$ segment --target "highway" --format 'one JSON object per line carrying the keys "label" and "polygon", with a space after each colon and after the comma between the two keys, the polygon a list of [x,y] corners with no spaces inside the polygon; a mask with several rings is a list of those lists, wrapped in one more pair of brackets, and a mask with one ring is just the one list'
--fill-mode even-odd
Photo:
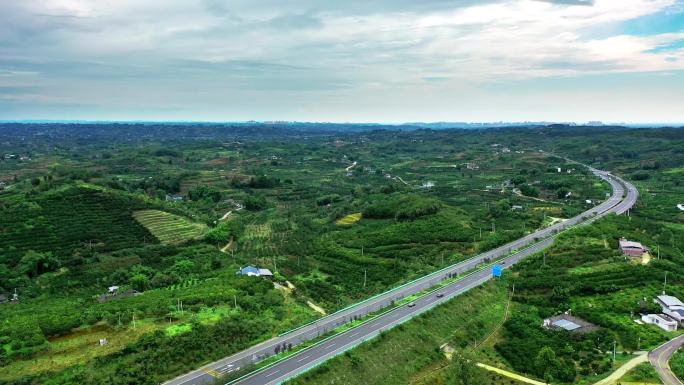
{"label": "highway", "polygon": [[669,361],[671,357],[684,343],[684,335],[681,335],[667,342],[655,349],[649,352],[649,361],[656,370],[664,385],[684,385],[674,374],[669,367]]}
{"label": "highway", "polygon": [[[396,301],[425,290],[455,275],[461,275],[489,261],[509,255],[502,264],[506,267],[549,246],[559,231],[577,224],[590,221],[613,212],[620,214],[631,208],[638,196],[636,188],[605,171],[589,168],[592,172],[612,186],[613,194],[609,199],[577,216],[538,231],[494,249],[440,270],[327,316],[293,331],[262,343],[164,383],[164,385],[196,385],[214,382],[216,378],[250,364],[258,362],[274,354],[275,347],[284,343],[294,346],[317,337],[348,322],[357,316],[362,316],[387,307]],[[441,299],[432,295],[423,297],[415,301],[415,307],[403,306],[388,312],[372,321],[326,340],[238,382],[240,384],[276,384],[326,360],[376,335],[380,332],[405,321],[490,279],[491,273],[488,268],[466,276],[440,290],[444,295]]]}

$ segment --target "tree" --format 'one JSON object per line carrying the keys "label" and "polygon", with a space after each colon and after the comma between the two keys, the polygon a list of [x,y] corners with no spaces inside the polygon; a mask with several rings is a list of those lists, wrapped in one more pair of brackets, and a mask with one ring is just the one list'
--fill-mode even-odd
{"label": "tree", "polygon": [[245,207],[247,210],[254,211],[259,211],[264,209],[267,207],[267,203],[266,198],[260,195],[251,195],[246,199],[245,203]]}
{"label": "tree", "polygon": [[556,371],[559,366],[559,362],[556,356],[555,352],[551,347],[545,346],[540,350],[535,359],[535,367],[537,371],[537,375],[539,376],[548,382],[551,382]]}
{"label": "tree", "polygon": [[567,197],[565,196],[571,191],[567,188],[565,187],[560,187],[560,188],[556,190],[557,197],[560,199]]}
{"label": "tree", "polygon": [[539,195],[539,190],[535,187],[525,184],[520,186],[520,190],[523,195],[531,197],[538,197]]}
{"label": "tree", "polygon": [[43,273],[56,270],[59,266],[59,260],[53,256],[51,252],[42,253],[31,250],[28,250],[22,257],[20,261],[20,270],[31,278],[43,274]]}
{"label": "tree", "polygon": [[139,291],[143,291],[147,289],[149,287],[150,281],[150,280],[146,275],[138,273],[138,274],[133,275],[130,280],[130,283],[133,288]]}
{"label": "tree", "polygon": [[478,385],[484,383],[485,381],[482,371],[477,368],[474,361],[470,355],[454,353],[452,364],[452,369],[449,377],[452,377],[454,381],[452,383],[459,385]]}

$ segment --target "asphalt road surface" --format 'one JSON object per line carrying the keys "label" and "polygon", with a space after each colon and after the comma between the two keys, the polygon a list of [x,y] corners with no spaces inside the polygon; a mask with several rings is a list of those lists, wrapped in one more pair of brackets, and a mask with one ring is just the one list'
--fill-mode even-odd
{"label": "asphalt road surface", "polygon": [[674,374],[671,370],[668,363],[671,357],[684,343],[684,334],[669,341],[655,349],[649,352],[649,360],[658,373],[658,374],[664,385],[684,385]]}
{"label": "asphalt road surface", "polygon": [[[504,265],[508,266],[549,246],[558,232],[576,224],[590,221],[613,212],[620,214],[628,210],[635,202],[638,194],[635,187],[604,171],[590,168],[591,172],[612,185],[613,193],[609,199],[577,216],[538,231],[482,254],[440,270],[327,316],[293,331],[262,343],[164,383],[164,385],[198,385],[213,382],[216,378],[262,360],[274,354],[276,345],[289,344],[293,346],[318,337],[358,317],[387,307],[396,301],[425,290],[450,277],[468,272],[482,264],[505,256],[530,245],[535,244],[506,258]],[[491,272],[487,269],[468,276],[440,290],[446,295],[439,299],[433,296],[424,297],[416,301],[413,307],[400,307],[371,322],[345,332],[299,353],[243,380],[238,384],[276,384],[326,360],[378,334],[380,330],[385,330],[433,307],[482,283],[491,278]]]}

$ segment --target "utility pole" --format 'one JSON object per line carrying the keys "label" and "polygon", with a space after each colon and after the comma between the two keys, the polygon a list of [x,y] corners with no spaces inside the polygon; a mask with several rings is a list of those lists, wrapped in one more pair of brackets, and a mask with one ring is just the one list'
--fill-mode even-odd
{"label": "utility pole", "polygon": [[441,266],[445,265],[444,264],[444,251],[442,251],[441,258]]}
{"label": "utility pole", "polygon": [[543,253],[543,266],[545,266],[546,257],[546,253],[544,251]]}
{"label": "utility pole", "polygon": [[616,360],[616,342],[614,339],[613,346],[613,362],[617,361]]}
{"label": "utility pole", "polygon": [[276,258],[277,257],[273,256],[274,269],[274,273],[278,271],[277,270]]}
{"label": "utility pole", "polygon": [[367,270],[364,270],[364,276],[363,287],[365,290],[367,278]]}
{"label": "utility pole", "polygon": [[234,295],[234,306],[236,310],[237,308],[237,304],[236,295]]}
{"label": "utility pole", "polygon": [[660,248],[658,243],[657,248],[657,259],[660,259]]}
{"label": "utility pole", "polygon": [[669,272],[665,271],[664,282],[663,292],[665,292],[667,283],[667,273]]}
{"label": "utility pole", "polygon": [[483,228],[479,227],[479,239],[482,239],[482,229]]}
{"label": "utility pole", "polygon": [[132,321],[133,329],[137,328],[136,327],[135,319],[135,315],[134,313],[132,317]]}

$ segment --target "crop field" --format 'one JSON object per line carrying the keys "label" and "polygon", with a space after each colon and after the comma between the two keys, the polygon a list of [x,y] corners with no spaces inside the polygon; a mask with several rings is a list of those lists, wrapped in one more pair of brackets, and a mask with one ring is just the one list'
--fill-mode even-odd
{"label": "crop field", "polygon": [[362,213],[352,213],[354,214],[349,214],[341,218],[336,221],[336,224],[341,225],[351,225],[359,221],[362,217]]}
{"label": "crop field", "polygon": [[190,221],[188,218],[162,211],[156,210],[141,210],[133,213],[134,218],[141,224],[147,228],[154,237],[164,244],[177,244],[200,238],[206,233],[207,229],[206,225]]}

